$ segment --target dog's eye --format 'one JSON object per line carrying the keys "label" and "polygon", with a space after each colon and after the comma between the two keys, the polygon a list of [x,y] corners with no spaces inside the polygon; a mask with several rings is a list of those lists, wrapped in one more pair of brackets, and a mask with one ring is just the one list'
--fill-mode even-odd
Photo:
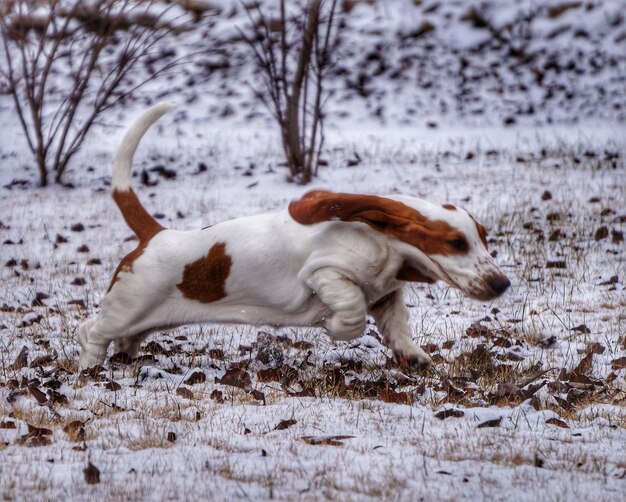
{"label": "dog's eye", "polygon": [[449,241],[449,244],[454,248],[459,251],[465,251],[467,250],[469,246],[466,240],[466,239],[460,237],[453,240]]}

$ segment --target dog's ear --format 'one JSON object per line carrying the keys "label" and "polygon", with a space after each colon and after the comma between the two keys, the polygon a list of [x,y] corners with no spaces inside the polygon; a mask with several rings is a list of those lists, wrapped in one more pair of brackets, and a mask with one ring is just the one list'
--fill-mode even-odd
{"label": "dog's ear", "polygon": [[325,191],[311,191],[298,200],[290,203],[289,212],[293,219],[299,223],[306,225],[329,221],[363,222],[380,231],[384,232],[387,227],[397,228],[407,223],[414,215],[415,211],[400,202],[378,196],[340,193],[336,193]]}
{"label": "dog's ear", "polygon": [[362,222],[379,232],[396,238],[418,248],[427,255],[444,254],[467,254],[467,247],[455,247],[455,241],[464,241],[464,235],[444,221],[429,219],[416,210],[401,202],[383,197],[368,195],[337,193],[325,191],[311,191],[298,200],[290,203],[289,212],[292,218],[299,223],[306,225],[329,221]]}

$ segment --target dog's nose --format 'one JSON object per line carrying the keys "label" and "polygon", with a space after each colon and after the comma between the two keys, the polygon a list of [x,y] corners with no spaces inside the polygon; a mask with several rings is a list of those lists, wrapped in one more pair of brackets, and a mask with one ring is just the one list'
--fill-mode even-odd
{"label": "dog's nose", "polygon": [[490,278],[488,282],[490,287],[497,296],[501,295],[508,289],[511,284],[509,279],[504,275],[495,275]]}

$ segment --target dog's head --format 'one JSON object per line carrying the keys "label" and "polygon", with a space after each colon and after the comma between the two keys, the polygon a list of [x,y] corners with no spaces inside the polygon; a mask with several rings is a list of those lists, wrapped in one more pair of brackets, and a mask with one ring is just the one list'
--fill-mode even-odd
{"label": "dog's head", "polygon": [[382,233],[394,238],[397,248],[404,258],[404,264],[398,272],[398,279],[431,282],[440,279],[475,299],[488,300],[500,296],[510,285],[510,281],[497,265],[488,251],[485,228],[464,210],[450,205],[439,206],[416,198],[404,196],[381,197],[377,196],[313,191],[289,205],[289,211],[293,219],[303,224],[311,224],[327,221],[361,222]]}

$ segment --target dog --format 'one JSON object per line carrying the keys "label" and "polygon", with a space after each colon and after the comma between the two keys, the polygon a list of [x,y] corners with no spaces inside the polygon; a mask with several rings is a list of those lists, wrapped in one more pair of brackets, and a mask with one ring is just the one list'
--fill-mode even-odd
{"label": "dog", "polygon": [[78,334],[81,346],[80,369],[103,363],[110,342],[115,342],[115,350],[135,357],[141,342],[153,331],[194,323],[242,323],[258,325],[324,327],[330,338],[348,341],[363,335],[369,313],[396,360],[411,365],[431,364],[430,357],[413,342],[408,322],[409,314],[402,295],[406,282],[431,283],[439,279],[477,300],[490,300],[502,295],[511,284],[487,250],[486,229],[467,212],[450,204],[440,205],[402,195],[381,196],[313,191],[290,203],[287,209],[276,213],[238,218],[198,230],[184,231],[164,228],[143,208],[131,186],[132,163],[137,146],[149,127],[171,108],[167,103],[160,103],[145,111],[126,133],[116,155],[112,181],[112,195],[129,227],[139,239],[138,247],[121,260],[97,316],[81,324]]}

